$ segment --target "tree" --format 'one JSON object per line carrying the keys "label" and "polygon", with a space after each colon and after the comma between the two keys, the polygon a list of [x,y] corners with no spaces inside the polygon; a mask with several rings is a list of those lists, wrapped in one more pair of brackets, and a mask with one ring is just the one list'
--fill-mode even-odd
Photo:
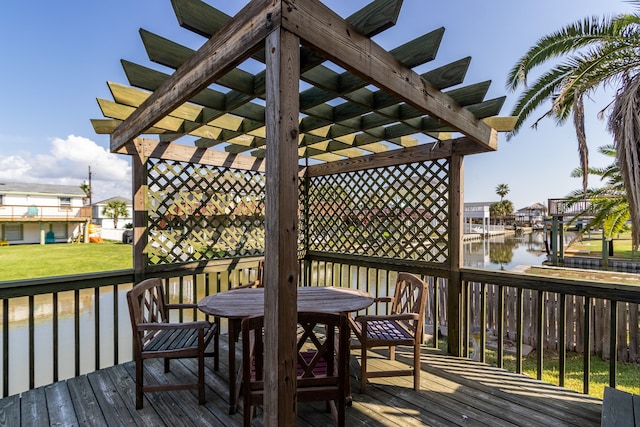
{"label": "tree", "polygon": [[91,200],[91,191],[92,193],[91,187],[87,182],[83,182],[80,186],[81,189],[85,194],[86,197],[85,204],[87,200]]}
{"label": "tree", "polygon": [[127,204],[120,200],[112,200],[106,203],[103,209],[102,214],[108,217],[113,219],[114,224],[114,228],[117,228],[118,219],[121,217],[128,217],[128,211]]}
{"label": "tree", "polygon": [[495,190],[497,195],[501,196],[500,197],[500,201],[502,202],[504,197],[510,192],[510,190],[507,184],[499,184],[496,188]]}
{"label": "tree", "polygon": [[[632,235],[634,250],[640,243],[640,59],[637,52],[640,45],[640,13],[601,18],[593,17],[572,23],[552,34],[543,37],[513,66],[508,78],[508,88],[515,90],[522,85],[525,89],[518,100],[512,114],[518,116],[513,136],[535,109],[550,100],[551,108],[535,121],[533,127],[543,118],[552,117],[561,125],[571,116],[577,136],[583,182],[583,194],[588,192],[588,151],[584,123],[584,99],[603,86],[618,87],[614,101],[602,110],[602,115],[609,109],[608,128],[613,133],[618,165],[628,199],[633,228]],[[536,67],[556,59],[562,60],[548,71],[541,74],[531,87],[526,87],[528,74]],[[640,0],[628,0],[634,4],[640,9]]]}
{"label": "tree", "polygon": [[[587,216],[594,215],[585,228],[602,227],[605,234],[609,239],[626,228],[626,224],[630,216],[629,206],[621,174],[614,159],[613,163],[603,168],[590,168],[589,173],[599,177],[604,183],[602,188],[587,189],[586,195],[582,190],[575,190],[568,197],[568,207],[578,204],[586,200],[590,201],[590,206],[575,217],[572,221]],[[608,145],[599,148],[599,152],[607,156],[616,158],[616,151],[614,145]],[[581,168],[577,168],[572,173],[572,177],[581,177],[583,173]]]}
{"label": "tree", "polygon": [[502,201],[491,204],[489,208],[491,217],[498,218],[502,218],[502,222],[504,223],[504,217],[512,214],[514,209],[513,210],[513,205],[511,201],[507,200],[500,200]]}

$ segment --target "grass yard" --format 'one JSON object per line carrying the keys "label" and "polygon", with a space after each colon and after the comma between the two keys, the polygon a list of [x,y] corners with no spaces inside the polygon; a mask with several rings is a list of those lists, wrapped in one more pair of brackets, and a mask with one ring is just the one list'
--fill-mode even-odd
{"label": "grass yard", "polygon": [[[596,256],[600,257],[602,254],[602,234],[599,232],[593,232],[591,233],[584,233],[581,240],[575,241],[567,250],[589,251],[590,256]],[[614,257],[630,259],[636,259],[640,258],[640,251],[634,253],[632,250],[631,235],[630,231],[625,233],[622,233],[613,239]]]}
{"label": "grass yard", "polygon": [[69,275],[132,268],[133,257],[132,252],[132,245],[113,241],[106,241],[102,243],[76,244],[15,245],[0,246],[0,282],[4,281],[26,279],[52,276]]}

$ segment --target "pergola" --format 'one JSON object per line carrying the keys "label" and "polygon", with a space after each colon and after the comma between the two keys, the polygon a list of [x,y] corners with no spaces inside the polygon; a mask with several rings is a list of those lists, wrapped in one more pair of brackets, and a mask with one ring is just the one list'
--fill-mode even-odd
{"label": "pergola", "polygon": [[[177,228],[197,232],[204,251],[171,259],[206,262],[213,235],[233,246],[218,230],[227,218],[264,201],[264,220],[266,367],[268,392],[265,404],[265,423],[292,426],[295,422],[295,327],[300,241],[305,251],[323,247],[329,252],[370,251],[374,244],[400,259],[406,252],[399,242],[388,247],[384,240],[396,234],[406,241],[407,227],[425,235],[416,262],[439,263],[449,278],[448,322],[460,326],[460,272],[463,213],[463,156],[497,150],[497,132],[511,130],[515,119],[498,116],[504,98],[484,100],[489,81],[448,90],[462,83],[470,61],[468,57],[418,75],[413,69],[435,58],[444,30],[439,28],[388,52],[370,38],[395,24],[402,0],[376,0],[344,20],[317,0],[252,0],[233,19],[200,0],[171,0],[181,26],[207,38],[197,52],[142,29],[141,37],[152,61],[176,69],[171,76],[127,61],[122,62],[131,86],[109,83],[114,100],[98,100],[105,118],[92,121],[96,132],[111,134],[111,151],[133,156],[134,221],[134,268],[140,278],[149,270],[153,251],[159,247],[170,256],[179,243]],[[336,226],[336,217],[365,225],[375,221],[388,232],[381,238],[366,230],[367,243],[337,242],[334,235],[347,226]],[[230,170],[264,175],[264,186],[258,186],[264,197],[246,198],[247,190],[237,191],[234,200],[224,198],[237,186],[251,186],[255,176],[226,174]],[[347,202],[340,195],[355,187],[358,208],[343,209]],[[460,354],[460,337],[453,326],[449,334],[450,352]],[[325,226],[331,242],[322,247],[317,227]],[[175,200],[187,189],[200,188],[169,206],[163,204],[167,198]],[[214,182],[208,168],[216,168],[226,183]],[[395,167],[414,164],[397,179]],[[318,178],[340,176],[353,181],[323,181]],[[150,245],[152,231],[165,236]],[[150,213],[151,205],[162,210],[162,218]],[[146,134],[159,134],[159,140],[140,138]],[[333,200],[318,196],[332,189]],[[382,170],[380,174],[358,175],[371,170]],[[370,197],[372,184],[379,194]],[[232,250],[235,257],[247,252]],[[190,165],[175,172],[177,165]]]}

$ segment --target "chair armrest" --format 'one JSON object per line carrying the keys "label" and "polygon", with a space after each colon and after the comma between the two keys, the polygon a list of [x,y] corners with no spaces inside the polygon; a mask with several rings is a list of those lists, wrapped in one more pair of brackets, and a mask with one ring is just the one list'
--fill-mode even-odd
{"label": "chair armrest", "polygon": [[166,309],[184,309],[197,308],[197,304],[193,303],[183,303],[179,304],[165,304]]}
{"label": "chair armrest", "polygon": [[364,322],[371,321],[396,320],[394,321],[405,320],[418,320],[419,315],[415,313],[405,313],[401,314],[381,315],[369,315],[357,316],[355,320],[362,323]]}
{"label": "chair armrest", "polygon": [[384,297],[377,297],[374,299],[374,303],[391,303],[393,300],[393,298],[388,296]]}
{"label": "chair armrest", "polygon": [[242,289],[246,289],[251,288],[258,287],[259,281],[255,281],[242,285],[235,286],[230,288],[230,290]]}
{"label": "chair armrest", "polygon": [[142,323],[136,325],[138,330],[159,330],[182,329],[205,329],[212,326],[211,322],[201,321],[194,321],[196,322],[172,323]]}

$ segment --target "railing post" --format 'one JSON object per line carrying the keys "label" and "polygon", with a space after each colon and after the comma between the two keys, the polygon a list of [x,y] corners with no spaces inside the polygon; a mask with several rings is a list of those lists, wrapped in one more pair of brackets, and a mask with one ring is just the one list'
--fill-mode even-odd
{"label": "railing post", "polygon": [[609,387],[615,388],[616,384],[617,364],[617,347],[618,325],[618,301],[610,300],[611,307],[610,314],[610,350],[610,358]]}
{"label": "railing post", "polygon": [[462,333],[462,283],[460,270],[463,265],[463,231],[464,205],[463,201],[464,181],[464,156],[458,155],[452,155],[450,162],[449,177],[450,182],[449,193],[449,225],[450,241],[449,254],[451,271],[448,283],[447,315],[448,321],[448,353],[457,356],[462,356],[463,352]]}

